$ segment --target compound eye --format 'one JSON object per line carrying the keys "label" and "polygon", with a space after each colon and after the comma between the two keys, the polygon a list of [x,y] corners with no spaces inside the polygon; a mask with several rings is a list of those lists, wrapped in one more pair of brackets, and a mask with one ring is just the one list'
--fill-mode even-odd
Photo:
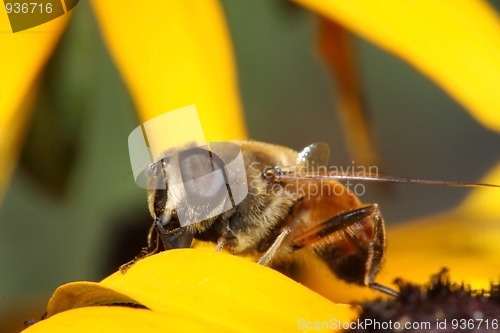
{"label": "compound eye", "polygon": [[227,181],[223,163],[217,155],[208,150],[200,148],[193,148],[179,154],[179,163],[182,180],[190,204],[208,204],[212,203],[219,204],[226,196],[227,189],[226,187]]}

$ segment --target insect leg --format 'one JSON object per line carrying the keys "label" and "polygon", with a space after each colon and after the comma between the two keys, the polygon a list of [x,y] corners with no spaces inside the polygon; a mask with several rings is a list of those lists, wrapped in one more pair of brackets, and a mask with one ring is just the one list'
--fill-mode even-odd
{"label": "insect leg", "polygon": [[370,204],[360,208],[345,212],[338,215],[334,216],[310,229],[300,235],[293,240],[292,245],[293,249],[297,250],[314,244],[335,232],[346,229],[348,227],[379,214],[378,204]]}
{"label": "insect leg", "polygon": [[291,229],[288,227],[284,227],[280,232],[280,233],[273,243],[257,262],[262,265],[267,265],[271,260],[274,256],[277,250],[285,238],[290,232],[291,234]]}
{"label": "insect leg", "polygon": [[165,250],[168,250],[176,248],[184,248],[190,246],[193,238],[193,234],[184,228],[178,228],[170,232],[166,232],[163,227],[163,225],[159,218],[156,218],[149,231],[147,242],[147,247],[143,248],[139,254],[135,258],[120,266],[120,270],[123,274],[135,263],[140,260],[151,255],[159,252],[160,242],[160,238]]}
{"label": "insect leg", "polygon": [[226,238],[222,237],[220,237],[217,242],[216,248],[215,251],[218,252],[222,251],[222,250],[226,244]]}
{"label": "insect leg", "polygon": [[373,219],[375,223],[375,234],[374,241],[370,244],[368,260],[366,264],[367,268],[367,272],[364,283],[371,289],[384,293],[394,297],[398,297],[399,293],[388,287],[375,282],[375,278],[382,263],[386,245],[385,224],[380,211],[377,206],[373,215]]}
{"label": "insect leg", "polygon": [[148,233],[147,242],[147,246],[146,251],[149,253],[155,253],[159,252],[159,235],[156,229],[156,223],[153,223],[150,228]]}
{"label": "insect leg", "polygon": [[217,241],[217,245],[215,251],[218,252],[222,251],[223,248],[228,245],[231,246],[236,244],[237,240],[236,236],[230,226],[227,223],[224,230],[221,234]]}
{"label": "insect leg", "polygon": [[373,282],[369,284],[368,287],[376,291],[378,291],[394,297],[399,297],[399,293],[393,289],[383,285],[376,282]]}
{"label": "insect leg", "polygon": [[153,223],[149,231],[147,241],[147,247],[142,248],[141,252],[133,259],[122,265],[121,265],[119,269],[122,274],[126,273],[129,268],[138,261],[142,259],[151,255],[159,252],[159,236],[154,223]]}
{"label": "insect leg", "polygon": [[[385,251],[386,241],[384,223],[377,204],[370,204],[359,208],[339,214],[317,225],[301,234],[292,241],[292,247],[295,251],[305,247],[310,247],[313,252],[321,258],[338,277],[349,282],[367,286],[372,289],[394,296],[399,294],[390,288],[379,284],[374,281],[382,263]],[[328,236],[344,230],[343,236],[347,238],[348,242],[358,250],[345,253],[343,246],[335,240],[327,240]],[[371,235],[368,242],[354,235],[350,237],[347,230],[351,230],[356,225],[360,233],[365,232],[365,228],[372,231],[359,237]],[[371,222],[373,228],[369,228]]]}

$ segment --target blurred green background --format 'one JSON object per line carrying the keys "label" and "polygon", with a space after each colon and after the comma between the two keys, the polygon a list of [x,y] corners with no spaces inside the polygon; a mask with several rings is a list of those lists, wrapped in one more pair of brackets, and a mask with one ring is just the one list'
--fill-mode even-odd
{"label": "blurred green background", "polygon": [[[34,90],[36,97],[31,125],[21,161],[13,177],[0,210],[0,331],[8,319],[20,328],[24,319],[37,318],[44,312],[47,300],[57,286],[75,280],[100,280],[136,254],[145,243],[149,220],[145,191],[135,185],[129,165],[127,135],[139,125],[133,103],[103,43],[89,4],[82,0],[74,10],[70,25]],[[237,56],[241,91],[251,138],[298,148],[317,141],[325,141],[332,147],[331,164],[347,166],[351,164],[334,109],[335,88],[315,50],[315,21],[313,15],[285,1],[225,0],[224,4]],[[403,62],[358,38],[356,44],[360,73],[377,145],[383,160],[385,173],[404,177],[477,181],[500,159],[500,137],[480,126],[456,103],[431,82]],[[386,191],[372,187],[362,201],[379,203],[388,225],[448,209],[457,205],[468,192],[463,189],[397,185]],[[498,8],[500,1],[492,2]],[[136,242],[129,235],[136,235]]]}

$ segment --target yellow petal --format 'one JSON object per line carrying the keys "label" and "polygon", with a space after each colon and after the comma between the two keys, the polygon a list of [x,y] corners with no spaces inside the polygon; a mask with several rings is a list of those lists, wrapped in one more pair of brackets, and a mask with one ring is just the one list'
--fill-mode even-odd
{"label": "yellow petal", "polygon": [[460,0],[445,0],[441,1],[425,0],[414,1],[368,0],[296,0],[294,1],[337,22],[368,40],[406,60],[441,86],[452,96],[466,107],[479,122],[493,130],[500,131],[500,118],[497,113],[500,108],[500,100],[497,95],[500,84],[500,21],[495,11],[482,1]]}
{"label": "yellow petal", "polygon": [[[500,245],[499,241],[500,237],[500,188],[476,188],[468,197],[463,204],[456,209],[446,213],[402,225],[388,231],[389,249],[385,274],[392,277],[401,276],[417,282],[427,281],[430,275],[438,272],[441,267],[446,267],[450,269],[451,278],[456,282],[464,281],[471,284],[472,288],[487,288],[491,282],[499,278],[500,274]],[[500,184],[500,164],[482,181],[487,183]]]}
{"label": "yellow petal", "polygon": [[195,104],[200,114],[201,122],[208,141],[223,141],[246,138],[246,132],[240,105],[234,61],[228,33],[222,11],[216,0],[200,0],[192,1],[174,0],[166,1],[160,0],[143,2],[131,1],[104,1],[96,0],[92,4],[107,45],[129,87],[143,121],[172,110],[188,105]]}
{"label": "yellow petal", "polygon": [[352,159],[365,166],[376,165],[380,165],[380,160],[378,154],[375,149],[374,139],[371,134],[367,110],[363,104],[362,93],[358,78],[356,67],[353,47],[350,34],[346,29],[335,22],[323,17],[319,17],[319,49],[334,78],[337,82],[338,96],[337,108],[344,132],[345,140],[348,146]]}
{"label": "yellow petal", "polygon": [[69,283],[57,288],[48,304],[46,317],[50,317],[56,314],[72,309],[84,307],[104,305],[125,304],[130,304],[140,305],[140,303],[133,299],[125,295],[119,293],[112,289],[103,286],[98,283],[92,282],[75,282],[73,283]]}
{"label": "yellow petal", "polygon": [[[499,205],[500,201],[500,189],[491,187],[489,188],[478,188],[470,194],[461,206],[461,211],[470,215],[483,216],[496,217],[498,218],[500,214],[500,209]],[[487,176],[481,181],[488,184],[495,184],[500,185],[500,164],[497,164],[495,168],[486,175]]]}
{"label": "yellow petal", "polygon": [[29,121],[30,101],[31,97],[29,93],[42,67],[54,48],[66,25],[71,14],[67,14],[46,23],[18,33],[12,33],[6,12],[2,9],[0,13],[0,44],[2,48],[0,55],[0,164],[0,201],[7,182],[13,169],[18,156],[23,134]]}
{"label": "yellow petal", "polygon": [[143,309],[138,309],[116,306],[101,306],[97,307],[92,307],[80,308],[64,312],[34,325],[23,331],[27,333],[48,332],[52,333],[59,332],[87,333],[91,332],[122,333],[134,333],[141,332],[148,333],[157,332],[161,333],[170,332],[245,332],[236,328],[228,327],[223,321],[219,322],[213,321],[205,321],[200,318],[193,319],[182,313],[172,310],[168,315]]}
{"label": "yellow petal", "polygon": [[[58,288],[48,304],[48,318],[26,331],[33,332],[55,331],[67,329],[101,331],[105,328],[111,331],[136,331],[142,319],[144,330],[154,331],[158,327],[177,332],[192,332],[194,328],[206,327],[203,332],[233,331],[238,332],[288,332],[305,330],[316,322],[329,322],[328,326],[319,331],[331,331],[334,323],[347,323],[357,315],[357,310],[348,305],[335,304],[275,271],[239,257],[203,249],[183,249],[164,252],[141,260],[135,264],[124,274],[117,272],[99,283],[82,282],[72,283]],[[109,305],[115,303],[130,303],[143,305],[148,310],[117,307],[100,307],[89,309],[98,305]],[[117,318],[116,328],[108,327],[107,315]],[[130,327],[126,324],[130,319]]]}

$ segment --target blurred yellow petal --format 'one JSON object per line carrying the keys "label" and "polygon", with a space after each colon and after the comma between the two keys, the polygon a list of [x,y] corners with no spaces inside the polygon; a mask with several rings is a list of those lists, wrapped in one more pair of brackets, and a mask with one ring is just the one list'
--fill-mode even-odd
{"label": "blurred yellow petal", "polygon": [[466,107],[477,120],[490,129],[500,131],[500,118],[497,113],[500,108],[500,100],[497,96],[500,85],[500,21],[496,12],[483,1],[475,0],[445,0],[441,1],[425,0],[416,1],[328,0],[294,0],[298,3],[331,19],[336,21],[350,30],[407,61],[440,85],[452,96]]}
{"label": "blurred yellow petal", "polygon": [[[333,319],[345,324],[356,317],[358,311],[350,305],[335,304],[275,271],[239,257],[208,250],[183,249],[164,252],[138,261],[124,274],[117,272],[99,283],[79,282],[68,284],[58,288],[49,302],[47,319],[29,328],[27,332],[50,332],[68,330],[78,332],[84,329],[95,331],[137,331],[137,325],[142,325],[141,331],[156,331],[168,329],[177,332],[191,332],[202,327],[204,332],[288,332],[306,330],[314,322],[329,322]],[[125,303],[142,305],[147,309],[127,308],[116,306],[99,306]],[[116,326],[111,326],[107,316],[116,318]],[[329,327],[318,331],[332,331]]]}
{"label": "blurred yellow petal", "polygon": [[42,67],[54,48],[69,19],[69,14],[22,32],[12,33],[6,10],[0,10],[0,44],[2,48],[0,55],[0,165],[0,201],[6,185],[15,165],[24,133],[28,124],[30,107],[30,101],[32,97],[29,93]]}
{"label": "blurred yellow petal", "polygon": [[371,133],[368,114],[366,109],[363,104],[363,98],[356,67],[353,47],[350,34],[345,28],[333,21],[321,16],[319,19],[319,46],[320,52],[332,73],[332,77],[336,79],[337,87],[339,92],[338,97],[337,108],[344,132],[345,140],[349,149],[352,159],[359,162],[358,164],[367,166],[374,165],[380,165],[380,160],[375,148],[374,139]]}
{"label": "blurred yellow petal", "polygon": [[[486,216],[500,218],[500,190],[497,188],[479,188],[471,193],[460,207],[460,210],[468,214],[474,215],[479,217]],[[499,164],[491,171],[490,171],[482,181],[488,184],[500,184],[500,164]],[[500,219],[498,223],[500,224]]]}
{"label": "blurred yellow petal", "polygon": [[143,122],[171,110],[195,103],[198,110],[207,141],[223,141],[246,138],[246,132],[239,99],[236,72],[229,36],[222,11],[217,1],[211,0],[198,0],[194,1],[172,0],[166,1],[160,0],[143,2],[131,1],[97,1],[91,2],[107,45],[131,91]]}
{"label": "blurred yellow petal", "polygon": [[[431,274],[436,273],[443,267],[449,268],[452,280],[457,282],[464,281],[471,284],[472,288],[487,288],[490,282],[500,277],[500,214],[500,188],[476,188],[457,209],[428,218],[404,224],[388,231],[389,244],[390,248],[384,275],[393,277],[402,276],[412,281],[423,282],[427,280]],[[500,164],[481,181],[487,183],[500,184]]]}

